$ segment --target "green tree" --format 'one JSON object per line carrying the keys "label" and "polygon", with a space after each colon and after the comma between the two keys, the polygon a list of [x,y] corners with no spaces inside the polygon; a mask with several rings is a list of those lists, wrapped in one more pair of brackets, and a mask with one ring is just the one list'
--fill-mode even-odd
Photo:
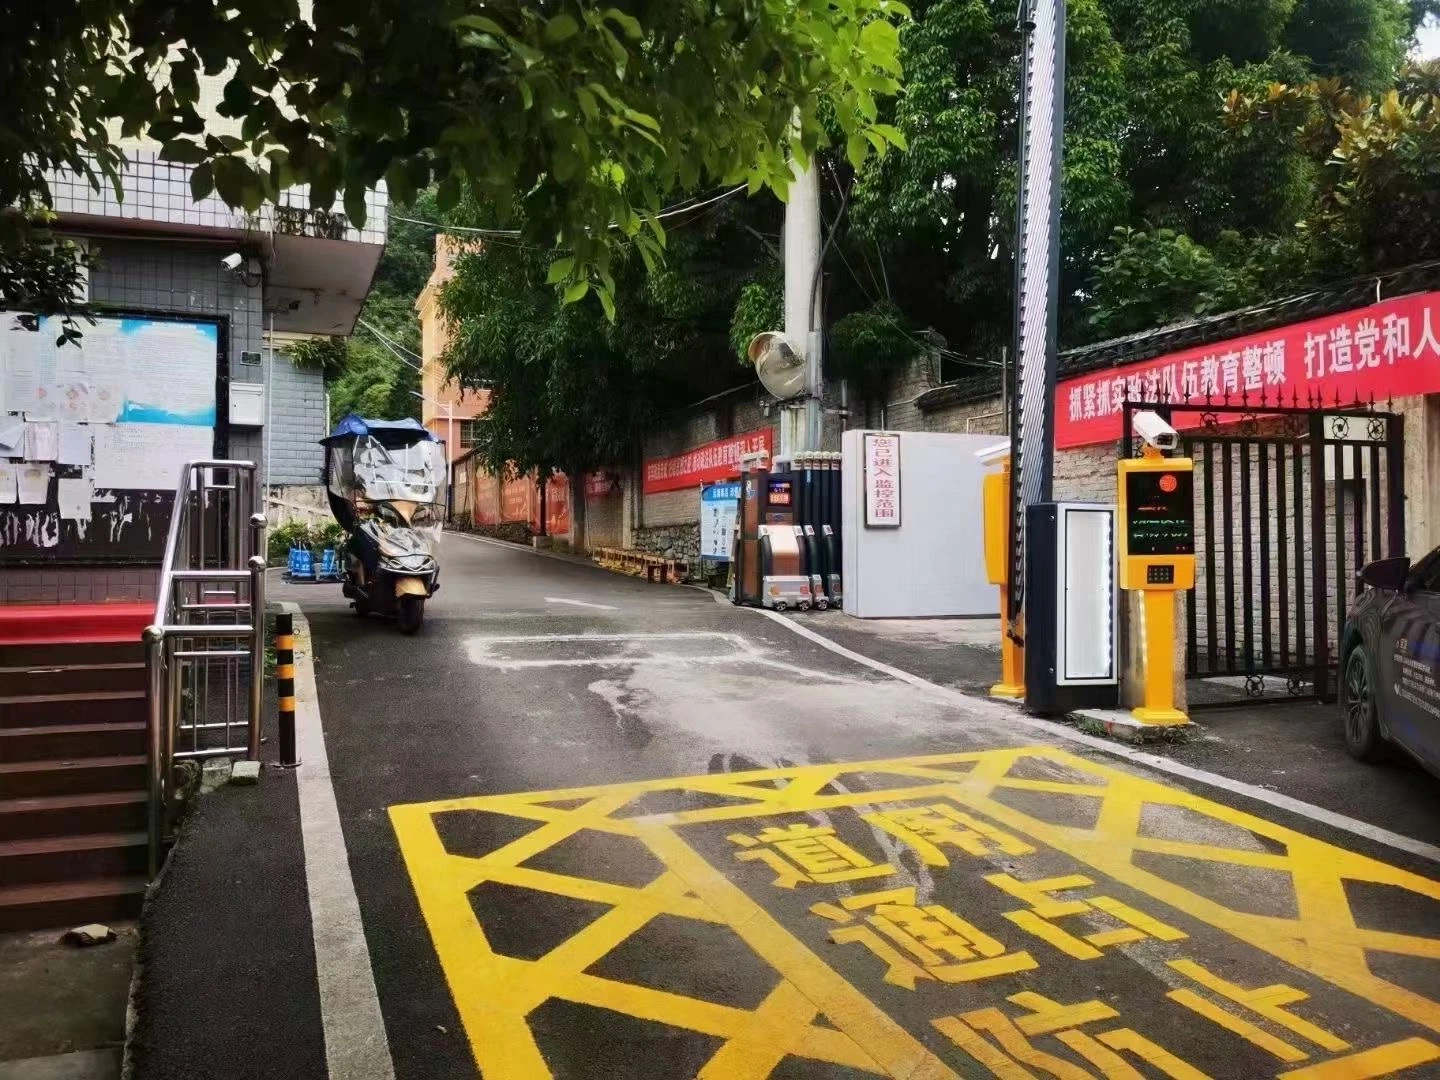
{"label": "green tree", "polygon": [[[1301,85],[1326,76],[1369,90],[1393,85],[1417,21],[1435,4],[1416,0],[1069,0],[1065,153],[1062,181],[1062,341],[1077,343],[1288,291],[1306,260],[1293,232],[1324,182],[1317,159],[1281,138],[1238,138],[1225,124],[1221,108],[1229,92],[1264,96],[1271,84]],[[910,148],[861,170],[852,200],[854,232],[883,254],[884,279],[907,327],[935,327],[962,356],[993,357],[1012,337],[1018,31],[1009,0],[929,0],[913,5],[913,22],[901,30],[905,91],[886,110]],[[880,298],[863,266],[831,266],[834,277],[865,281],[873,302]]]}
{"label": "green tree", "polygon": [[[571,299],[593,288],[607,308],[614,304],[612,258],[620,244],[654,263],[665,239],[657,212],[670,193],[729,182],[786,192],[792,155],[804,160],[823,142],[826,122],[837,126],[857,158],[901,139],[878,120],[878,102],[899,86],[897,23],[906,11],[896,0],[796,0],[645,3],[638,0],[404,0],[314,0],[303,19],[299,0],[80,0],[67,4],[22,0],[7,7],[0,69],[0,207],[46,202],[45,169],[60,164],[113,177],[120,163],[108,122],[163,143],[163,157],[196,165],[192,188],[197,197],[214,190],[229,203],[252,211],[292,185],[308,184],[312,205],[326,208],[339,195],[352,222],[364,221],[364,192],[384,181],[400,204],[434,183],[442,209],[465,197],[495,214],[515,207],[528,241],[565,250]],[[200,75],[225,76],[220,114],[244,121],[239,137],[208,132],[200,94]]]}
{"label": "green tree", "polygon": [[486,422],[476,428],[480,453],[496,472],[510,463],[522,470],[559,468],[576,478],[586,469],[631,464],[646,430],[668,411],[751,378],[735,362],[729,335],[737,301],[746,283],[768,278],[774,263],[765,238],[778,232],[780,208],[773,200],[737,196],[673,220],[665,265],[649,270],[636,247],[618,249],[614,269],[617,287],[615,318],[609,321],[595,306],[564,303],[564,259],[535,246],[492,239],[479,253],[463,257],[440,300],[453,328],[445,360],[450,371],[464,386],[488,386],[491,394]]}

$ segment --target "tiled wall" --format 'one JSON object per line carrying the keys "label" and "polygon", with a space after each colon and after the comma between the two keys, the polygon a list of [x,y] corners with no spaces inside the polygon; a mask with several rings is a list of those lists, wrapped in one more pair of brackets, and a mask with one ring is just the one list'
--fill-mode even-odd
{"label": "tiled wall", "polygon": [[[105,240],[91,244],[97,258],[90,275],[91,300],[99,306],[229,319],[229,368],[232,382],[261,382],[265,366],[241,364],[241,353],[262,351],[262,289],[248,288],[221,269],[220,260],[232,246],[159,238],[152,240]],[[147,568],[91,568],[58,566],[0,569],[0,603],[51,603],[55,602],[154,599],[155,571]],[[262,429],[231,429],[228,450],[232,458],[260,461],[264,443]]]}
{"label": "tiled wall", "polygon": [[282,352],[275,354],[269,419],[272,426],[269,451],[271,460],[268,481],[269,485],[316,485],[320,483],[324,452],[318,440],[327,435],[324,380],[321,372],[298,369]]}
{"label": "tiled wall", "polygon": [[[130,163],[121,176],[121,198],[117,199],[113,185],[103,179],[96,189],[85,176],[64,169],[51,172],[48,177],[52,198],[52,208],[59,213],[95,215],[120,220],[161,222],[220,229],[272,231],[275,213],[268,205],[253,217],[231,209],[214,193],[199,201],[192,200],[190,185],[192,166],[160,160],[155,150],[140,148],[127,151]],[[344,239],[371,244],[384,244],[386,229],[387,197],[383,188],[367,194],[367,220],[362,230],[347,226]],[[309,209],[308,189],[302,186],[291,189],[281,195],[281,206]]]}
{"label": "tiled wall", "polygon": [[[98,305],[229,319],[230,378],[232,382],[264,382],[264,364],[242,364],[241,353],[262,353],[262,287],[249,288],[222,268],[219,260],[233,248],[223,242],[216,244],[157,238],[153,240],[104,240],[91,243],[96,260],[90,275],[91,300]],[[229,456],[258,461],[263,453],[262,430],[233,428],[230,433]]]}

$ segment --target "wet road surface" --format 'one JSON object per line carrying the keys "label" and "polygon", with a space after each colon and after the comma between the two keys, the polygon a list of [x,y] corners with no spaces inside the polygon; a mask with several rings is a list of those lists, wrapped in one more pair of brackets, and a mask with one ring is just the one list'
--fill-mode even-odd
{"label": "wet road surface", "polygon": [[970,706],[888,678],[699,591],[647,584],[465,537],[446,537],[444,586],[412,639],[379,620],[359,620],[328,586],[295,591],[308,618],[331,774],[395,1071],[400,1078],[615,1077],[1296,1077],[1440,1076],[1440,889],[1433,866],[1199,784],[1190,787],[1016,722],[1008,707],[977,699]]}

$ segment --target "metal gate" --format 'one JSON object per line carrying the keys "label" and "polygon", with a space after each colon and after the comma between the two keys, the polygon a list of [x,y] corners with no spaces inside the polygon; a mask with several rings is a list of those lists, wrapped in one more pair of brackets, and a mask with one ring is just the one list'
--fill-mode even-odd
{"label": "metal gate", "polygon": [[1195,464],[1197,586],[1188,594],[1186,671],[1192,708],[1253,699],[1333,698],[1340,634],[1356,588],[1356,573],[1365,563],[1404,551],[1403,418],[1370,408],[1199,402],[1125,403],[1122,452],[1141,452],[1131,425],[1133,413],[1151,408],[1180,430],[1182,450]]}

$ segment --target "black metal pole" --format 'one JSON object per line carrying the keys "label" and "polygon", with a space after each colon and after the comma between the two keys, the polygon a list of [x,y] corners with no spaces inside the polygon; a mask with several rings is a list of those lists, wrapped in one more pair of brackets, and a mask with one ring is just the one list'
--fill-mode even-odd
{"label": "black metal pole", "polygon": [[293,615],[289,613],[281,613],[276,615],[276,632],[275,636],[278,707],[278,719],[279,765],[284,768],[298,765],[296,738]]}

